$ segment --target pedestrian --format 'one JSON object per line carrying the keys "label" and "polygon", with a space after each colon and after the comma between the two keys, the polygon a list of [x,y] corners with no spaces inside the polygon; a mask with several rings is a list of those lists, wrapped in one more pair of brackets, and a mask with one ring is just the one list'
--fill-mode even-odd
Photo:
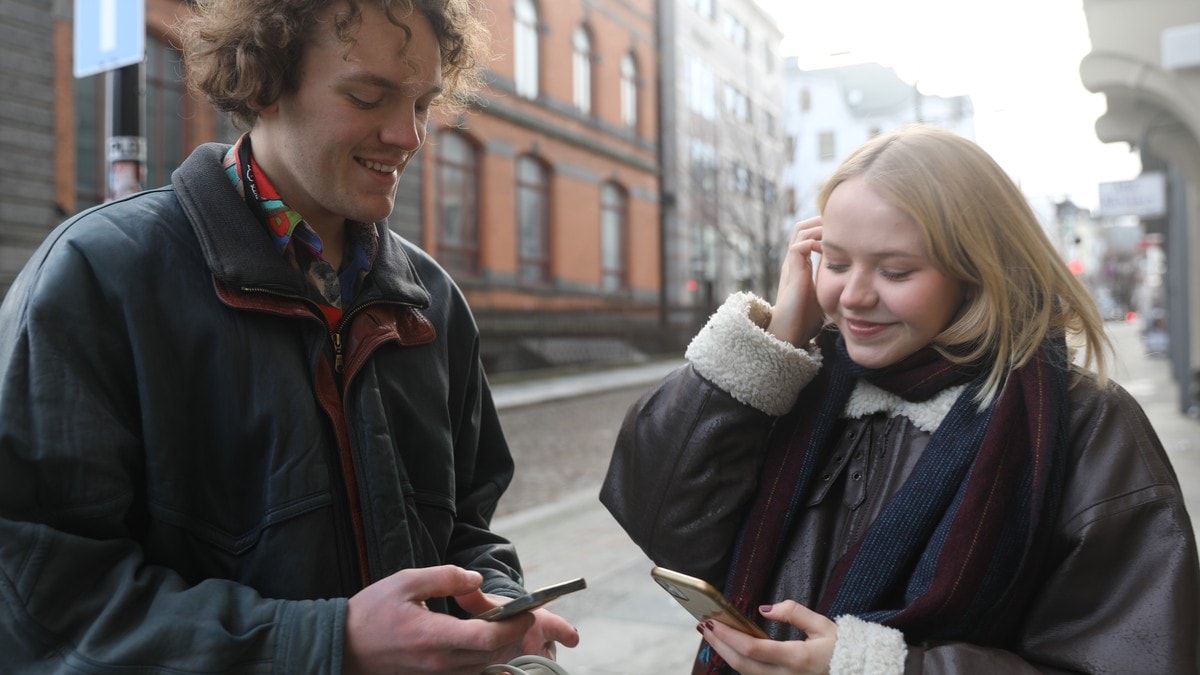
{"label": "pedestrian", "polygon": [[579,635],[566,620],[542,609],[500,622],[466,619],[523,593],[520,563],[511,543],[490,530],[490,518],[514,470],[480,361],[479,334],[462,294],[430,256],[387,229],[400,175],[424,141],[431,109],[460,100],[477,80],[485,32],[469,0],[200,0],[180,33],[189,83],[249,130],[234,145],[201,145],[174,174],[170,185],[90,209],[55,229],[16,280],[0,313],[0,672],[476,673],[522,654],[552,656],[557,643],[575,647]]}
{"label": "pedestrian", "polygon": [[708,673],[1195,673],[1197,668],[1199,570],[1193,529],[1171,466],[1145,415],[1129,394],[1105,377],[1107,338],[1096,306],[1051,245],[1017,186],[979,146],[946,130],[916,124],[869,140],[840,165],[819,193],[820,216],[795,225],[773,305],[747,292],[730,296],[687,347],[688,362],[630,408],[600,498],[655,564],[709,581],[773,638],[760,641],[716,621],[700,622],[704,642],[695,672]]}

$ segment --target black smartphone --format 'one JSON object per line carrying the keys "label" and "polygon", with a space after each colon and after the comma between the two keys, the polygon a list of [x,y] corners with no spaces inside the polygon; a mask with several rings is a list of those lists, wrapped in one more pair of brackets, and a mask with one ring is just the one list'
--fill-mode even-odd
{"label": "black smartphone", "polygon": [[716,620],[754,637],[764,639],[770,639],[768,635],[756,624],[742,614],[713,586],[704,580],[660,567],[654,567],[651,572],[652,577],[665,590],[699,622]]}
{"label": "black smartphone", "polygon": [[577,578],[541,588],[474,616],[473,618],[494,621],[498,621],[510,618],[520,613],[538,608],[563,595],[586,588],[585,578]]}

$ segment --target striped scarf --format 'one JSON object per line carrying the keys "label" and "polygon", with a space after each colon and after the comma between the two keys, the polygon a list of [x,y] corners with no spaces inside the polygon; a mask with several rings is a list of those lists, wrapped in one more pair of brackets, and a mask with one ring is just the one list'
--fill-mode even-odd
{"label": "striped scarf", "polygon": [[[790,413],[779,419],[770,438],[757,494],[734,549],[725,592],[747,617],[760,604],[780,599],[764,597],[784,541],[828,452],[833,430],[856,382],[862,378],[909,401],[924,401],[951,385],[968,384],[932,437],[910,476],[863,535],[836,564],[817,611],[832,618],[847,614],[900,629],[910,642],[990,634],[998,642],[1007,639],[997,621],[1010,611],[1020,611],[1031,595],[1032,578],[1057,513],[1062,484],[1066,426],[1067,372],[1065,341],[1049,341],[1028,364],[1012,372],[997,398],[981,412],[974,398],[984,379],[981,369],[955,365],[928,347],[887,368],[869,371],[850,360],[840,334],[831,327],[817,338],[826,365],[805,389]],[[717,654],[702,649],[695,673],[729,672]]]}

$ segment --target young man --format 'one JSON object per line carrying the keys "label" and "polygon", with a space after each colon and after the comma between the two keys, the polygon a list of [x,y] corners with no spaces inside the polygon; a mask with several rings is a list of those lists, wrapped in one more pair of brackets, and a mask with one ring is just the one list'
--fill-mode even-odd
{"label": "young man", "polygon": [[431,258],[387,229],[400,173],[424,141],[430,107],[469,81],[482,37],[466,0],[394,0],[390,3],[208,0],[183,33],[189,76],[196,88],[251,129],[234,147],[203,145],[174,174],[171,185],[93,209],[55,229],[15,282],[0,315],[0,672],[272,672],[281,673],[400,672],[474,673],[524,653],[552,655],[556,641],[574,647],[579,636],[567,621],[542,609],[501,623],[463,619],[523,592],[519,562],[511,544],[489,530],[489,520],[514,470],[478,357],[478,330],[460,292]]}

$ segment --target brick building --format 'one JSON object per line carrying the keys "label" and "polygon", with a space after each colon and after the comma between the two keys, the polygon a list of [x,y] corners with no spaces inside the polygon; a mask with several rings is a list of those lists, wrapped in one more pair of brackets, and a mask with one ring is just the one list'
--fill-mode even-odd
{"label": "brick building", "polygon": [[[494,371],[630,358],[659,348],[660,239],[657,143],[656,14],[653,0],[486,0],[493,45],[488,81],[478,109],[457,118],[435,120],[425,148],[406,170],[389,225],[433,254],[460,282],[479,319],[487,364]],[[72,0],[6,0],[0,7],[0,153],[0,292],[6,289],[41,240],[63,219],[103,200],[106,183],[106,83],[109,73],[75,79],[72,68]],[[147,150],[145,186],[168,183],[171,171],[201,142],[234,140],[238,133],[223,116],[185,92],[178,52],[171,46],[171,27],[188,5],[182,0],[146,0],[145,112],[143,133]]]}

